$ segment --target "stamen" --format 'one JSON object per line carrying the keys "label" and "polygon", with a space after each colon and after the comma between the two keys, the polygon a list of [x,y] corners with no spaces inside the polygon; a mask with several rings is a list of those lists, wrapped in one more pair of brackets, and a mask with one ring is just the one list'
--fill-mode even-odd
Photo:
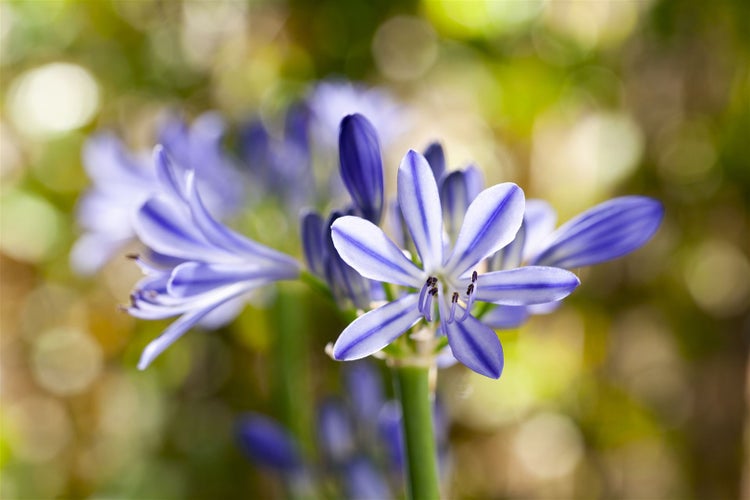
{"label": "stamen", "polygon": [[432,314],[432,305],[433,299],[438,293],[438,288],[434,287],[430,289],[424,305],[424,309],[421,311],[425,318],[425,320],[429,322],[432,321],[431,312]]}
{"label": "stamen", "polygon": [[472,283],[476,283],[476,282],[478,278],[478,274],[476,270],[474,272],[473,270],[471,281]]}
{"label": "stamen", "polygon": [[425,303],[425,295],[437,282],[437,278],[432,276],[427,278],[426,282],[423,286],[420,292],[418,303],[418,310],[420,313],[424,313]]}
{"label": "stamen", "polygon": [[449,317],[447,320],[447,323],[450,324],[455,320],[455,312],[459,297],[459,293],[458,292],[454,292],[452,296],[451,303],[452,301]]}
{"label": "stamen", "polygon": [[475,286],[474,282],[476,281],[476,270],[472,276],[473,282],[468,285],[466,295],[467,293],[467,300],[466,307],[462,316],[456,321],[463,322],[469,315],[473,305],[475,294]]}

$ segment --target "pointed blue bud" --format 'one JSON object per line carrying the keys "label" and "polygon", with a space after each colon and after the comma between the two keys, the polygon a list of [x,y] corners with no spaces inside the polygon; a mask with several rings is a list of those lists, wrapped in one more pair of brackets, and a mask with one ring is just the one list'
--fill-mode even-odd
{"label": "pointed blue bud", "polygon": [[357,114],[347,116],[341,121],[339,143],[341,177],[355,204],[365,218],[376,224],[380,222],[383,209],[384,190],[383,169],[379,141],[374,127],[364,116]]}
{"label": "pointed blue bud", "polygon": [[303,464],[298,446],[287,430],[270,418],[257,414],[247,414],[237,423],[236,434],[241,448],[248,458],[256,464],[283,472],[290,472],[299,469]]}
{"label": "pointed blue bud", "polygon": [[312,211],[304,212],[301,218],[302,242],[303,249],[307,265],[312,273],[321,278],[325,278],[325,263],[327,256],[326,235],[328,231],[322,218],[317,212]]}
{"label": "pointed blue bud", "polygon": [[445,174],[446,168],[446,163],[444,151],[442,145],[438,142],[433,142],[424,150],[424,156],[427,160],[431,168],[437,182],[439,183]]}

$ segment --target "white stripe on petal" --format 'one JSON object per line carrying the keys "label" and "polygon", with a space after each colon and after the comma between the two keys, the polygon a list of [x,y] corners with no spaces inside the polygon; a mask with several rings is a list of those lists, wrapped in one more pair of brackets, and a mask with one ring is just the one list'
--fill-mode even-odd
{"label": "white stripe on petal", "polygon": [[362,218],[351,216],[345,216],[336,220],[331,227],[331,235],[337,251],[343,260],[363,276],[370,279],[412,287],[420,287],[424,278],[424,273],[413,264],[391,240],[387,237],[383,231],[372,223]]}
{"label": "white stripe on petal", "polygon": [[399,168],[398,177],[398,200],[407,226],[423,264],[423,268],[429,273],[439,268],[442,264],[443,255],[442,224],[442,211],[436,182],[427,160],[420,154],[411,149],[403,159]]}

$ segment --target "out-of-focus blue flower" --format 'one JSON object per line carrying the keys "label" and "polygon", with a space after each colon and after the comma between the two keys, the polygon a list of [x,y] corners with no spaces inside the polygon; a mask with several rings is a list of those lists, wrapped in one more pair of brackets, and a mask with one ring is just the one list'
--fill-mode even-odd
{"label": "out-of-focus blue flower", "polygon": [[230,230],[215,220],[208,211],[199,194],[193,171],[185,172],[173,164],[165,151],[157,146],[154,154],[161,194],[151,198],[140,208],[134,222],[135,231],[142,242],[158,256],[154,265],[139,257],[138,261],[147,276],[138,283],[131,295],[131,305],[127,309],[131,315],[145,319],[158,319],[181,315],[161,335],[147,346],[142,355],[138,367],[143,370],[162,352],[198,322],[214,311],[252,290],[280,280],[297,278],[300,271],[299,264],[292,258],[248,239]]}
{"label": "out-of-focus blue flower", "polygon": [[303,467],[303,460],[297,443],[284,427],[268,417],[254,413],[248,413],[240,418],[236,425],[236,435],[241,448],[248,458],[255,463],[282,472],[294,472]]}
{"label": "out-of-focus blue flower", "polygon": [[344,475],[346,498],[366,500],[375,499],[387,500],[394,497],[388,485],[383,476],[375,467],[371,460],[366,457],[360,456],[353,459],[346,463]]}
{"label": "out-of-focus blue flower", "polygon": [[[71,261],[72,268],[81,274],[91,274],[99,269],[134,236],[133,218],[140,206],[160,189],[156,177],[156,173],[146,155],[139,155],[129,152],[118,138],[110,133],[101,133],[88,140],[83,151],[83,161],[86,171],[93,182],[91,189],[82,196],[77,209],[77,220],[85,232],[72,248]],[[221,217],[232,213],[241,205],[245,182],[221,147],[224,124],[216,114],[208,113],[198,117],[190,128],[184,121],[173,117],[164,124],[158,139],[175,159],[178,167],[185,171],[194,170],[197,184],[210,211]]]}
{"label": "out-of-focus blue flower", "polygon": [[90,274],[96,272],[111,258],[113,254],[133,238],[132,217],[142,203],[152,195],[157,188],[156,175],[148,159],[130,153],[113,133],[101,133],[89,138],[83,149],[83,164],[87,173],[93,182],[93,186],[80,199],[77,208],[77,222],[86,231],[75,244],[71,252],[71,264],[74,270],[81,274]]}
{"label": "out-of-focus blue flower", "polygon": [[384,190],[383,167],[378,136],[373,126],[364,116],[357,114],[348,115],[341,121],[339,139],[340,170],[342,179],[355,205],[364,218],[377,225],[380,221],[383,209]]}
{"label": "out-of-focus blue flower", "polygon": [[335,148],[337,144],[340,121],[346,116],[357,113],[365,116],[371,121],[381,140],[384,144],[388,144],[406,128],[408,120],[403,108],[386,92],[380,89],[341,80],[333,80],[319,83],[311,90],[306,101],[311,111],[313,119],[313,131],[316,141],[331,149]]}
{"label": "out-of-focus blue flower", "polygon": [[312,173],[309,134],[309,111],[304,104],[291,105],[287,111],[285,119],[284,133],[282,137],[274,136],[261,120],[255,120],[245,125],[240,132],[240,152],[251,173],[258,188],[263,190],[263,195],[277,195],[291,210],[296,211],[304,205],[315,201],[315,183]]}
{"label": "out-of-focus blue flower", "polygon": [[452,251],[444,253],[442,210],[436,180],[426,159],[416,151],[409,151],[400,165],[398,175],[398,201],[421,262],[420,269],[376,226],[363,218],[348,216],[339,218],[332,224],[332,239],[341,258],[366,278],[398,285],[415,290],[358,318],[343,331],[333,347],[333,356],[340,360],[359,359],[379,351],[423,318],[428,322],[437,319],[435,308],[439,311],[441,333],[445,334],[455,357],[470,368],[486,376],[499,378],[503,365],[502,348],[495,332],[471,315],[474,300],[511,305],[522,305],[550,302],[567,296],[580,283],[576,275],[562,269],[535,266],[478,275],[476,265],[512,241],[521,224],[524,210],[524,195],[519,187],[510,183],[496,185],[481,192],[468,207]]}
{"label": "out-of-focus blue flower", "polygon": [[[316,490],[321,491],[335,484],[343,498],[393,498],[391,486],[402,482],[403,446],[400,433],[401,417],[397,401],[384,401],[382,384],[376,370],[366,362],[354,363],[343,372],[347,398],[329,397],[319,405],[317,413],[317,435],[320,463],[311,463],[298,460],[299,448],[294,439],[281,425],[266,417],[251,415],[240,420],[237,433],[240,445],[250,460],[259,465],[272,468],[284,475],[286,482],[294,479],[292,472],[303,470],[309,472],[307,480],[327,485]],[[445,427],[437,427],[439,442],[445,442]],[[394,405],[398,412],[387,412]]]}

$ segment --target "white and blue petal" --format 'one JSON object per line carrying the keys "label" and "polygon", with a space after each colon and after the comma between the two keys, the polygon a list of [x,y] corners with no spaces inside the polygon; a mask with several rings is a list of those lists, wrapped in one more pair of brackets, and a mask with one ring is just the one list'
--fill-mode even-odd
{"label": "white and blue petal", "polygon": [[141,355],[138,365],[138,369],[143,370],[149,366],[153,361],[157,357],[203,318],[215,309],[227,301],[234,297],[234,295],[229,295],[202,308],[192,310],[183,315],[175,321],[158,337],[147,345]]}
{"label": "white and blue petal", "polygon": [[429,273],[437,269],[442,265],[443,255],[443,244],[442,213],[438,189],[434,176],[426,159],[420,154],[410,149],[400,164],[398,174],[398,199],[405,221],[423,265],[424,270]]}
{"label": "white and blue petal", "polygon": [[390,302],[361,316],[351,323],[340,335],[333,347],[333,357],[338,360],[350,360],[359,359],[378,352],[415,324],[422,315],[417,308],[418,294],[408,294],[395,301]]}
{"label": "white and blue petal", "polygon": [[556,301],[566,297],[580,284],[580,280],[572,273],[563,269],[551,267],[532,266],[488,273],[479,275],[476,290],[476,300],[500,304],[518,306]]}
{"label": "white and blue petal", "polygon": [[500,377],[504,364],[504,359],[502,347],[496,333],[490,328],[469,314],[463,321],[455,321],[448,324],[444,323],[453,356],[463,364],[479,374],[496,379]]}
{"label": "white and blue petal", "polygon": [[642,196],[627,196],[609,200],[586,211],[563,225],[552,235],[548,244],[534,260],[534,264],[571,268],[596,264],[622,256],[640,247],[650,239],[659,227],[664,213],[663,205],[657,200]]}
{"label": "white and blue petal", "polygon": [[418,287],[422,285],[424,275],[385,234],[382,230],[367,220],[352,216],[344,216],[336,220],[331,227],[331,234],[336,250],[344,261],[366,278],[405,286]]}
{"label": "white and blue petal", "polygon": [[522,223],[524,208],[524,195],[522,190],[516,185],[512,183],[503,183],[491,187],[481,192],[467,209],[463,224],[452,253],[445,266],[446,271],[455,276],[460,276],[473,268],[479,262],[497,251],[512,241]]}

